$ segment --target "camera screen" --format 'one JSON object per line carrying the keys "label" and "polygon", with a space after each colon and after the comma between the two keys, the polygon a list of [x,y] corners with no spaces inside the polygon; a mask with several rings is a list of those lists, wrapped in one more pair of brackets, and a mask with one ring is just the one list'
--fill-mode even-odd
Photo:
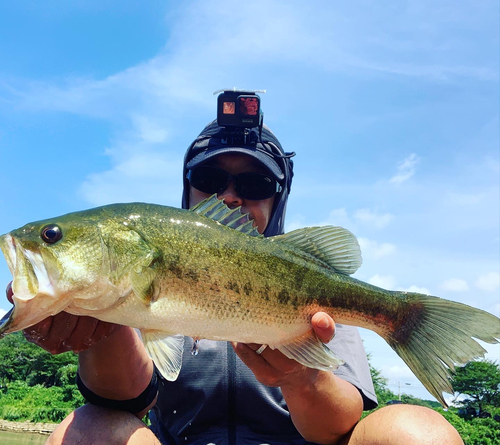
{"label": "camera screen", "polygon": [[230,127],[251,128],[258,127],[262,121],[262,113],[260,109],[260,97],[250,91],[225,91],[217,98],[217,121],[219,125]]}
{"label": "camera screen", "polygon": [[239,105],[239,111],[241,115],[246,116],[256,116],[258,112],[259,108],[259,100],[255,97],[238,97]]}
{"label": "camera screen", "polygon": [[235,114],[235,102],[228,102],[224,101],[223,104],[223,114]]}

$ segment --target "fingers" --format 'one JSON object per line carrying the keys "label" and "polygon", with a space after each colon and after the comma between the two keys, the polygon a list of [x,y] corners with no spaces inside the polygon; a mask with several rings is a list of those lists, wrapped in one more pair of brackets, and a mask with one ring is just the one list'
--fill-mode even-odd
{"label": "fingers", "polygon": [[37,324],[25,330],[24,332],[26,339],[42,347],[53,354],[57,354],[71,350],[71,346],[65,343],[70,338],[78,322],[78,317],[64,312],[62,312],[43,320]]}
{"label": "fingers", "polygon": [[236,353],[246,365],[253,369],[256,366],[263,371],[267,370],[268,364],[264,358],[254,352],[259,348],[260,345],[254,344],[247,344],[232,342],[232,346]]}
{"label": "fingers", "polygon": [[85,316],[74,316],[77,320],[76,325],[67,339],[63,340],[62,346],[64,346],[77,353],[86,349],[103,339],[108,337],[113,332],[121,326],[116,324],[104,322],[94,318]]}
{"label": "fingers", "polygon": [[261,345],[254,345],[256,344],[249,345],[241,343],[232,343],[233,349],[242,361],[255,375],[258,381],[268,386],[276,386],[275,381],[277,377],[277,372],[263,356],[263,354],[259,355],[254,352]]}
{"label": "fingers", "polygon": [[123,326],[117,324],[99,321],[93,335],[91,339],[91,346],[99,341],[108,337],[117,330],[122,328]]}
{"label": "fingers", "polygon": [[40,346],[39,341],[45,338],[49,335],[50,329],[52,325],[53,319],[54,317],[51,316],[28,328],[23,331],[24,335],[27,340]]}
{"label": "fingers", "polygon": [[260,354],[255,354],[261,345],[257,344],[252,344],[232,343],[234,349],[236,353],[247,367],[249,367],[256,377],[258,381],[267,386],[280,386],[293,375],[302,372],[304,368],[301,364],[284,356],[280,351],[267,348]]}
{"label": "fingers", "polygon": [[62,345],[77,353],[89,347],[96,342],[92,339],[99,322],[97,319],[90,317],[82,317],[77,317],[76,323],[70,335],[62,341]]}
{"label": "fingers", "polygon": [[54,354],[70,351],[78,353],[88,348],[117,330],[121,326],[114,324],[100,321],[91,317],[73,315],[65,312],[62,312],[54,316],[49,317],[35,325],[23,331],[26,339],[31,342]]}
{"label": "fingers", "polygon": [[[80,352],[88,348],[108,336],[122,326],[116,324],[103,322],[91,317],[73,315],[65,312],[61,312],[53,316],[48,317],[40,322],[24,330],[23,332],[26,339],[31,342],[54,354],[70,351]],[[8,300],[13,304],[13,298],[12,281],[7,285],[6,294]]]}
{"label": "fingers", "polygon": [[[288,358],[277,349],[274,350],[259,344],[249,344],[233,343],[233,347],[236,353],[240,358],[251,370],[255,375],[258,381],[268,386],[280,386],[294,384],[308,378],[313,379],[318,371],[316,370],[307,368],[294,360]],[[311,324],[314,331],[317,336],[322,342],[327,343],[331,341],[335,334],[335,322],[329,315],[324,312],[319,312],[314,314],[311,320]]]}
{"label": "fingers", "polygon": [[317,336],[323,343],[327,343],[331,341],[335,334],[335,323],[333,319],[329,315],[324,312],[319,312],[314,314],[311,320],[311,323],[314,331]]}

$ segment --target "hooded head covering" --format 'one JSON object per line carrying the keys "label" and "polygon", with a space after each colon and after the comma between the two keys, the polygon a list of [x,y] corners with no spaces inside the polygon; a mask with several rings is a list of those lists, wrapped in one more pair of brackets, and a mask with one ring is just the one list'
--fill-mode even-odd
{"label": "hooded head covering", "polygon": [[242,153],[250,156],[258,160],[278,182],[281,186],[282,190],[275,195],[274,205],[269,222],[264,232],[264,236],[271,236],[284,233],[284,223],[286,206],[293,175],[293,163],[290,158],[296,153],[285,153],[278,140],[268,127],[264,124],[261,131],[257,128],[250,129],[245,141],[239,140],[235,143],[231,143],[231,135],[214,120],[206,126],[200,134],[189,147],[184,158],[182,208],[187,209],[189,205],[189,194],[190,186],[187,176],[189,170],[208,161],[216,156],[227,153]]}

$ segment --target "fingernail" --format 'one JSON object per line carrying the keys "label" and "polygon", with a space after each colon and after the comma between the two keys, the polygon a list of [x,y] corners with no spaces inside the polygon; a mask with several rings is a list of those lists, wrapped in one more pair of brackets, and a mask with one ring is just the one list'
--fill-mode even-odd
{"label": "fingernail", "polygon": [[330,323],[328,317],[324,316],[318,320],[317,325],[319,328],[326,329],[330,327]]}

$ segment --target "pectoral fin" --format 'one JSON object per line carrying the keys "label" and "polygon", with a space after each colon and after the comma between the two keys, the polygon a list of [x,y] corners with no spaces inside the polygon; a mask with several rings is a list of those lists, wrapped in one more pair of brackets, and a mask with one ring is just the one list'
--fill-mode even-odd
{"label": "pectoral fin", "polygon": [[181,369],[184,340],[184,336],[180,335],[171,335],[159,332],[160,331],[140,330],[141,334],[142,340],[150,357],[151,357],[160,373],[166,380],[175,381],[177,378]]}
{"label": "pectoral fin", "polygon": [[138,267],[137,270],[131,271],[131,283],[133,291],[136,296],[143,301],[148,304],[154,301],[154,288],[153,283],[156,276],[155,270],[151,267]]}
{"label": "pectoral fin", "polygon": [[330,371],[338,369],[340,365],[344,364],[343,360],[335,356],[329,348],[317,338],[313,331],[310,331],[305,334],[297,338],[290,343],[275,347],[286,356],[291,359],[295,360],[305,366],[316,369]]}
{"label": "pectoral fin", "polygon": [[106,247],[105,251],[106,256],[103,260],[103,271],[110,276],[112,282],[117,283],[130,273],[134,274],[143,274],[148,267],[153,267],[156,260],[161,257],[161,253],[153,246],[137,231],[132,227],[124,228],[118,225],[115,230],[103,235],[103,241]]}

